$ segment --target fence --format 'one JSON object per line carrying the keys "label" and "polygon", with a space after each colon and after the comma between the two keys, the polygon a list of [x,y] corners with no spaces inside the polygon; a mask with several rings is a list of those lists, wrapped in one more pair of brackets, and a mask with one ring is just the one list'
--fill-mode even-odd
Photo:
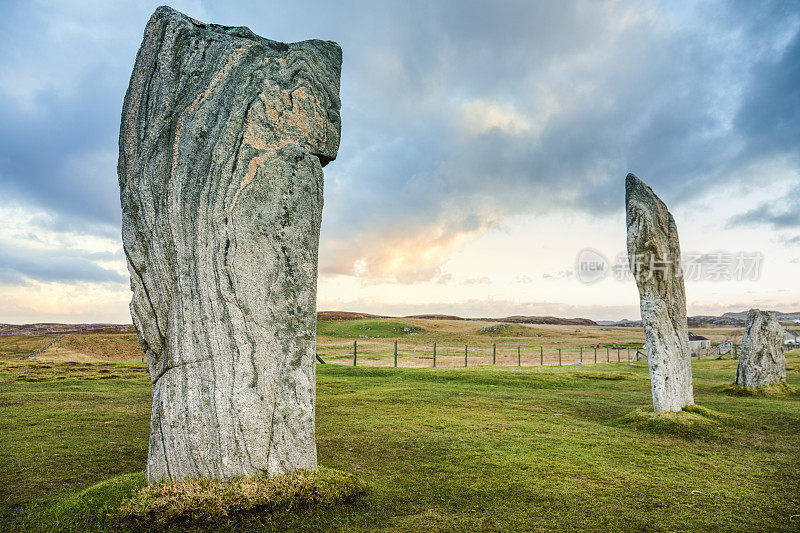
{"label": "fence", "polygon": [[[317,355],[321,362],[357,366],[422,367],[464,367],[484,365],[519,366],[564,366],[580,364],[595,364],[615,362],[632,362],[647,359],[645,350],[639,347],[617,346],[550,347],[497,344],[476,346],[433,343],[429,344],[402,344],[397,341],[385,342],[370,340],[356,340],[346,343],[333,343],[317,344]],[[723,349],[718,347],[693,350],[692,357],[722,356],[730,353],[735,359],[738,347],[734,345]]]}

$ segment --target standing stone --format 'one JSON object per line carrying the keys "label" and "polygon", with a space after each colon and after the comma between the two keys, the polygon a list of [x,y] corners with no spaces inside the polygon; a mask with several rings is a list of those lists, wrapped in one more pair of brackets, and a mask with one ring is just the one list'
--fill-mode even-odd
{"label": "standing stone", "polygon": [[680,256],[680,247],[676,225],[666,206],[647,185],[632,174],[627,174],[626,181],[627,246],[630,266],[640,292],[640,306],[650,373],[654,410],[658,412],[667,411],[679,411],[686,406],[694,403],[693,396],[690,355],[689,351],[684,282]]}
{"label": "standing stone", "polygon": [[778,320],[773,314],[755,309],[750,309],[747,318],[742,343],[742,351],[739,359],[735,383],[741,386],[755,388],[761,388],[786,382],[786,360],[783,354],[784,342],[784,331]]}
{"label": "standing stone", "polygon": [[200,476],[217,479],[263,473],[271,475],[316,468],[315,419],[315,345],[317,256],[323,197],[323,166],[336,157],[340,139],[339,90],[342,51],[336,43],[316,40],[285,44],[261,38],[247,28],[205,24],[165,7],[158,8],[148,22],[123,105],[118,169],[123,217],[123,240],[133,291],[131,313],[154,385],[147,473],[148,481]]}

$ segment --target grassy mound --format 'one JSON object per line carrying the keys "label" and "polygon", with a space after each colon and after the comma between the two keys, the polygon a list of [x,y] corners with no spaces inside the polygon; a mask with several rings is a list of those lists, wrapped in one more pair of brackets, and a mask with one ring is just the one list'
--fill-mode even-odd
{"label": "grassy mound", "polygon": [[31,517],[31,529],[41,531],[130,531],[167,530],[186,527],[212,528],[238,520],[259,520],[267,522],[290,518],[292,513],[310,509],[353,501],[367,492],[366,484],[353,475],[330,469],[321,468],[316,472],[303,471],[283,476],[269,477],[245,477],[225,482],[202,479],[192,479],[147,485],[143,473],[124,475],[104,481],[76,494],[69,496]]}
{"label": "grassy mound", "polygon": [[363,319],[359,320],[351,320],[324,322],[317,322],[317,335],[340,338],[356,338],[363,336],[374,338],[391,338],[421,332],[421,328],[413,326],[409,324],[398,321],[381,319]]}
{"label": "grassy mound", "polygon": [[34,510],[28,518],[27,531],[54,532],[119,531],[121,523],[119,508],[123,501],[146,485],[144,471],[120,476],[105,480],[77,493],[70,494],[58,500],[50,506]]}
{"label": "grassy mound", "polygon": [[661,435],[688,438],[700,438],[704,439],[720,437],[720,430],[732,420],[729,416],[694,404],[686,407],[681,412],[661,412],[657,413],[646,409],[637,409],[621,417],[620,424]]}
{"label": "grassy mound", "polygon": [[532,328],[518,324],[503,323],[484,327],[479,330],[478,334],[486,336],[499,337],[512,337],[516,338],[521,337],[541,337],[542,335],[538,333]]}
{"label": "grassy mound", "polygon": [[192,479],[179,482],[167,482],[145,486],[129,499],[125,500],[120,508],[120,515],[128,523],[135,526],[152,525],[209,524],[249,514],[283,512],[351,501],[366,492],[366,486],[355,476],[334,470],[322,469],[317,472],[299,472],[283,476],[269,477],[245,477],[226,482],[221,482],[204,479]]}
{"label": "grassy mound", "polygon": [[760,397],[775,396],[789,394],[796,392],[795,388],[788,386],[785,382],[764,387],[746,387],[735,384],[725,387],[723,390],[726,394],[734,396],[743,396]]}

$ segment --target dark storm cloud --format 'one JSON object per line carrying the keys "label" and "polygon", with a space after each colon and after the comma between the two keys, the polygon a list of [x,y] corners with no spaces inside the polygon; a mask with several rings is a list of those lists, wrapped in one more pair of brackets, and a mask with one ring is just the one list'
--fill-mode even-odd
{"label": "dark storm cloud", "polygon": [[[793,189],[787,192],[782,199],[762,203],[750,210],[731,218],[728,222],[728,227],[756,225],[760,224],[767,225],[777,230],[800,228],[800,204],[793,199],[800,198],[800,184]],[[786,241],[787,244],[798,244],[798,238]]]}
{"label": "dark storm cloud", "polygon": [[[173,6],[195,17],[224,24],[245,25],[270,38],[287,41],[317,38],[337,40],[344,50],[342,89],[342,144],[337,161],[326,167],[326,198],[320,268],[323,273],[350,273],[360,261],[366,273],[412,281],[436,277],[446,250],[518,213],[579,210],[600,214],[622,210],[622,177],[635,171],[672,204],[730,182],[732,173],[765,156],[797,157],[800,150],[797,92],[800,9],[794,2],[716,2],[698,6],[653,2],[450,2],[227,2],[223,4],[178,4]],[[0,75],[12,76],[25,65],[45,61],[44,82],[34,76],[29,106],[19,105],[19,98],[0,98],[0,194],[48,210],[57,220],[56,227],[82,233],[119,234],[119,208],[114,164],[120,105],[144,24],[157,3],[120,6],[86,2],[71,8],[14,4],[0,21]],[[63,30],[64,20],[77,26],[90,19],[80,31]],[[32,31],[43,26],[54,31]]]}

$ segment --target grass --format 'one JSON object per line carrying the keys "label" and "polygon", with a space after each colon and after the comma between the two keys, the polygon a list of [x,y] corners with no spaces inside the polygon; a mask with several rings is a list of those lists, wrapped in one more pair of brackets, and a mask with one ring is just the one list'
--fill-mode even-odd
{"label": "grass", "polygon": [[675,436],[692,439],[697,438],[712,439],[716,438],[725,439],[728,434],[725,427],[733,421],[732,417],[695,404],[685,407],[681,412],[654,412],[650,409],[639,408],[621,417],[620,422],[624,425],[666,436]]}
{"label": "grass", "polygon": [[201,479],[191,479],[178,482],[164,482],[139,488],[130,498],[123,500],[118,513],[121,521],[133,528],[191,526],[205,527],[231,520],[249,521],[248,527],[252,527],[255,519],[264,516],[263,525],[274,525],[284,517],[297,511],[350,503],[367,492],[367,485],[354,475],[321,467],[316,473],[303,471],[277,477],[245,477],[224,482]]}
{"label": "grass", "polygon": [[516,338],[533,337],[538,337],[542,334],[537,333],[533,328],[518,324],[502,323],[484,327],[478,330],[479,334],[487,336],[498,337],[512,337]]}
{"label": "grass", "polygon": [[735,384],[730,385],[723,390],[731,396],[773,396],[793,393],[797,391],[793,387],[789,387],[786,383],[779,383],[763,387],[748,387]]}
{"label": "grass", "polygon": [[10,335],[6,336],[0,336],[0,360],[16,360],[22,357],[26,356],[40,348],[49,342],[53,336],[33,335]]}
{"label": "grass", "polygon": [[[411,357],[404,364],[421,366],[430,354],[434,341],[438,344],[440,357],[450,355],[456,358],[448,364],[457,365],[458,354],[468,345],[471,357],[484,364],[495,348],[499,363],[512,364],[516,363],[518,346],[521,351],[523,365],[538,364],[541,349],[547,364],[557,364],[557,350],[562,350],[565,365],[578,361],[581,348],[586,362],[594,358],[593,347],[599,344],[598,361],[616,358],[615,349],[620,346],[622,361],[631,352],[642,346],[644,339],[641,328],[600,326],[506,324],[475,320],[436,320],[412,318],[394,319],[368,319],[321,321],[317,324],[318,352],[323,358],[346,361],[352,357],[352,340],[359,340],[359,355],[388,365],[393,352],[393,341],[399,341],[400,358]],[[40,361],[125,362],[141,362],[143,354],[134,333],[76,333],[61,339],[36,358]],[[46,344],[53,336],[0,336],[0,360],[13,360]],[[717,327],[692,330],[717,342],[732,338],[741,340],[742,328]],[[484,327],[496,329],[481,333]],[[446,358],[439,362],[448,365]],[[612,354],[605,353],[608,346]]]}
{"label": "grass", "polygon": [[390,338],[401,337],[420,332],[422,328],[402,322],[384,319],[360,319],[356,320],[318,322],[317,327],[317,335],[323,337],[346,338],[357,338],[361,336],[366,336],[372,338]]}
{"label": "grass", "polygon": [[[356,368],[331,365],[318,365],[317,436],[319,462],[324,467],[351,473],[370,485],[370,491],[354,503],[298,510],[276,521],[220,522],[217,531],[323,530],[372,531],[534,530],[697,531],[797,531],[800,508],[800,395],[796,392],[767,397],[732,397],[724,391],[735,375],[736,361],[693,361],[695,397],[699,407],[680,414],[699,419],[712,431],[686,433],[683,427],[639,427],[637,420],[647,420],[651,402],[647,363],[617,363],[584,367],[429,369]],[[147,448],[150,385],[143,365],[83,365],[63,378],[58,364],[46,369],[35,363],[0,363],[0,530],[17,531],[35,523],[40,530],[53,530],[56,516],[88,516],[79,509],[101,510],[100,520],[81,519],[79,531],[111,531],[107,517],[115,512],[122,497],[140,489]],[[796,352],[788,356],[788,384],[797,388],[800,358]],[[118,377],[97,380],[101,370],[112,370]],[[20,378],[29,374],[46,378],[32,382]],[[63,520],[55,530],[70,530]]]}

